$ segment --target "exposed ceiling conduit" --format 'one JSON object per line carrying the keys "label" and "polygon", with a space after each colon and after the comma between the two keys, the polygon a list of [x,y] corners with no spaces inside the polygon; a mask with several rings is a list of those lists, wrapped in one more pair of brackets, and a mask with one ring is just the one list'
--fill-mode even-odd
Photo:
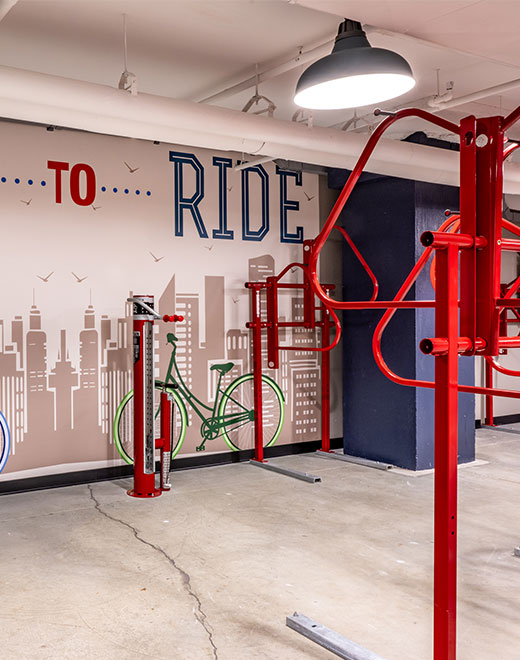
{"label": "exposed ceiling conduit", "polygon": [[[145,94],[133,95],[107,86],[0,66],[0,117],[108,134],[218,150],[241,152],[332,167],[353,168],[366,141],[364,136],[321,127],[310,128],[302,124],[258,116],[218,107]],[[458,185],[458,156],[456,152],[382,138],[366,168],[370,172],[430,182]],[[509,163],[505,167],[504,192],[520,194],[520,165]]]}
{"label": "exposed ceiling conduit", "polygon": [[[258,75],[258,83],[265,82],[307,63],[313,62],[320,58],[330,54],[335,41],[335,36],[329,40],[312,43],[301,47],[301,52],[290,58],[283,58],[264,69]],[[493,62],[501,66],[517,69],[517,65],[492,58],[488,56],[458,49],[452,45],[448,46],[410,35],[367,24],[362,26],[368,36],[380,35],[417,45],[455,53],[489,62]],[[246,79],[240,78],[228,83],[224,87],[217,88],[193,99],[199,102],[212,103],[219,101],[242,92],[255,86],[256,78],[253,74]]]}
{"label": "exposed ceiling conduit", "polygon": [[4,18],[13,7],[17,4],[18,0],[0,0],[0,21]]}
{"label": "exposed ceiling conduit", "polygon": [[511,81],[477,91],[469,94],[445,101],[432,99],[430,103],[433,109],[432,112],[437,112],[462,105],[468,103],[474,102],[487,97],[504,93],[520,87],[520,79],[516,79]]}
{"label": "exposed ceiling conduit", "polygon": [[334,38],[322,43],[302,48],[301,52],[288,60],[284,60],[278,64],[273,65],[256,74],[234,84],[228,84],[225,88],[195,100],[204,103],[212,103],[234,95],[251,88],[258,84],[277,77],[304,64],[314,61],[329,54],[334,44]]}

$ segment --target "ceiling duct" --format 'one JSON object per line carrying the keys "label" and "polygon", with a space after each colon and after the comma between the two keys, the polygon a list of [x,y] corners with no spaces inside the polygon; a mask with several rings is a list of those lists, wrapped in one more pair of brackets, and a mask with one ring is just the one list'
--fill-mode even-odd
{"label": "ceiling duct", "polygon": [[[232,151],[315,164],[327,167],[353,168],[366,142],[365,136],[315,126],[311,128],[299,123],[258,116],[218,107],[145,94],[132,95],[111,87],[8,67],[0,65],[0,117],[108,134],[218,150]],[[458,186],[459,159],[456,152],[382,138],[365,170],[381,174]],[[520,194],[520,164],[508,163],[505,167],[504,192]]]}

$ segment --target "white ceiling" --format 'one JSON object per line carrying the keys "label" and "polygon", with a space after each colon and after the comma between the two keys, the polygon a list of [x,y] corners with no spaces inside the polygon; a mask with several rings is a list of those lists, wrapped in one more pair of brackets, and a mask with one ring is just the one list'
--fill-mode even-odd
{"label": "white ceiling", "polygon": [[[128,68],[137,74],[139,91],[179,98],[197,99],[253,75],[257,63],[259,71],[294,57],[300,48],[324,42],[334,37],[341,17],[345,16],[398,34],[369,33],[371,44],[396,50],[409,60],[417,79],[417,87],[397,102],[410,105],[436,93],[436,69],[440,70],[441,86],[450,79],[455,82],[454,97],[520,77],[520,0],[294,0],[140,0],[20,0],[0,23],[0,64],[116,86],[123,68],[122,14],[127,13],[128,47]],[[296,109],[292,101],[295,84],[304,66],[299,67],[261,85],[260,92],[271,98],[277,106],[276,117],[289,120]],[[520,103],[520,87],[514,91],[446,111],[445,116],[456,119],[470,113],[482,115],[508,111]],[[319,125],[331,125],[352,117],[352,111],[315,113],[314,122]],[[219,101],[220,105],[240,110],[253,93],[252,89]],[[421,126],[416,122],[399,129],[404,134]],[[368,114],[369,109],[359,109],[359,114]]]}

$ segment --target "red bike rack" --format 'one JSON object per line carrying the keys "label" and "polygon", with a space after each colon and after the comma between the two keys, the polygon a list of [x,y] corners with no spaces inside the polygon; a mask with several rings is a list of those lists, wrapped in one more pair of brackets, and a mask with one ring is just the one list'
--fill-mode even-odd
{"label": "red bike rack", "polygon": [[[154,320],[157,318],[167,322],[183,321],[183,316],[160,316],[154,309],[154,297],[142,295],[127,299],[133,303],[133,348],[134,370],[134,411],[133,428],[134,450],[134,488],[127,491],[128,495],[138,498],[148,498],[160,496],[162,492],[171,488],[169,477],[171,453],[171,396],[167,390],[161,392],[160,401],[160,438],[155,439],[155,415],[154,394],[155,390],[154,371]],[[155,485],[155,450],[160,449],[161,460],[160,479],[160,488]]]}
{"label": "red bike rack", "polygon": [[[291,263],[276,276],[272,276],[261,282],[248,282],[244,285],[249,289],[251,296],[251,320],[245,325],[252,331],[255,414],[255,461],[260,463],[265,462],[262,436],[262,329],[267,333],[267,364],[270,369],[279,369],[279,354],[281,350],[313,351],[322,353],[321,376],[321,411],[322,450],[328,452],[330,448],[330,361],[329,352],[339,341],[339,322],[335,313],[327,304],[316,305],[316,300],[311,288],[308,276],[308,256],[311,251],[312,241],[304,241],[302,263]],[[281,290],[298,290],[303,292],[303,321],[280,321],[278,313],[278,297]],[[314,347],[279,345],[279,328],[321,329],[321,347]],[[281,281],[287,273],[296,268],[302,269],[305,280],[301,283],[285,283]],[[336,336],[331,345],[330,340],[331,316],[336,329]],[[265,290],[265,314],[262,313],[262,294]],[[335,285],[323,285],[328,293],[334,289]],[[316,319],[316,311],[320,315]]]}
{"label": "red bike rack", "polygon": [[[457,452],[458,392],[465,392],[493,397],[498,396],[520,399],[520,392],[493,388],[488,375],[487,387],[467,386],[458,382],[458,356],[483,355],[490,366],[510,375],[520,375],[497,364],[495,358],[503,350],[520,347],[520,337],[507,337],[507,309],[519,317],[520,299],[513,297],[520,287],[520,277],[508,286],[500,286],[501,255],[503,250],[520,252],[520,239],[502,239],[502,230],[506,229],[520,237],[520,228],[502,218],[503,162],[520,145],[508,142],[505,133],[520,117],[520,107],[505,117],[465,118],[458,125],[423,110],[411,108],[392,113],[376,111],[376,115],[388,115],[374,130],[322,230],[312,244],[308,270],[312,290],[327,307],[333,309],[386,309],[373,335],[373,352],[378,366],[389,379],[402,385],[435,389],[435,501],[434,600],[434,660],[456,660],[457,566]],[[449,231],[454,219],[448,218],[438,231],[425,232],[421,238],[425,250],[394,298],[389,301],[336,301],[329,296],[326,287],[320,284],[317,274],[318,257],[378,141],[386,129],[398,120],[407,117],[419,117],[459,136],[460,142],[460,232]],[[431,382],[404,378],[390,370],[381,353],[381,335],[398,308],[435,308],[435,337],[422,339],[420,350],[435,357],[435,381]],[[378,659],[376,655],[302,615],[287,617],[288,626],[344,657]],[[427,262],[435,252],[435,300],[419,301],[404,299]]]}

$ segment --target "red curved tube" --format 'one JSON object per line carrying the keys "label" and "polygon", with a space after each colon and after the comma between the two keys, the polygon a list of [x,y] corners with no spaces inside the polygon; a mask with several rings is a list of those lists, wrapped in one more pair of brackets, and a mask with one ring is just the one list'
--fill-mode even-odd
{"label": "red curved tube", "polygon": [[[341,337],[341,325],[338,317],[333,308],[325,303],[325,307],[327,311],[331,316],[335,327],[335,336],[333,341],[326,348],[314,347],[309,347],[303,348],[300,346],[295,347],[289,346],[280,346],[281,349],[286,350],[303,350],[311,352],[328,352],[337,346]],[[291,268],[298,267],[302,269],[304,276],[309,282],[311,286],[310,277],[306,267],[300,263],[294,262],[285,267],[275,279],[278,282]]]}
{"label": "red curved tube", "polygon": [[[448,218],[449,222],[447,225],[445,221],[438,230],[440,231],[446,231],[452,233],[456,233],[460,227],[460,215],[456,214]],[[434,290],[436,289],[435,278],[435,269],[436,257],[434,254],[430,268],[430,279],[432,286]],[[447,227],[444,230],[443,227]],[[453,226],[450,225],[453,223]]]}
{"label": "red curved tube", "polygon": [[370,299],[372,301],[376,300],[378,293],[379,289],[379,285],[376,277],[366,261],[359,251],[351,238],[344,228],[338,226],[334,227],[342,234],[354,253],[361,264],[369,276],[372,282],[373,286],[373,291],[372,295]]}
{"label": "red curved tube", "polygon": [[520,370],[513,370],[508,368],[501,365],[496,362],[496,358],[492,356],[485,356],[486,361],[496,370],[506,375],[511,376],[520,377]]}
{"label": "red curved tube", "polygon": [[376,128],[370,137],[335,204],[326,223],[314,242],[309,261],[309,270],[311,281],[311,285],[316,295],[325,303],[337,309],[349,309],[348,302],[335,301],[328,296],[321,286],[316,273],[317,261],[322,248],[346,203],[378,141],[387,128],[400,119],[413,116],[424,119],[458,135],[459,127],[455,124],[423,110],[414,108],[397,111],[394,116],[385,118]]}

